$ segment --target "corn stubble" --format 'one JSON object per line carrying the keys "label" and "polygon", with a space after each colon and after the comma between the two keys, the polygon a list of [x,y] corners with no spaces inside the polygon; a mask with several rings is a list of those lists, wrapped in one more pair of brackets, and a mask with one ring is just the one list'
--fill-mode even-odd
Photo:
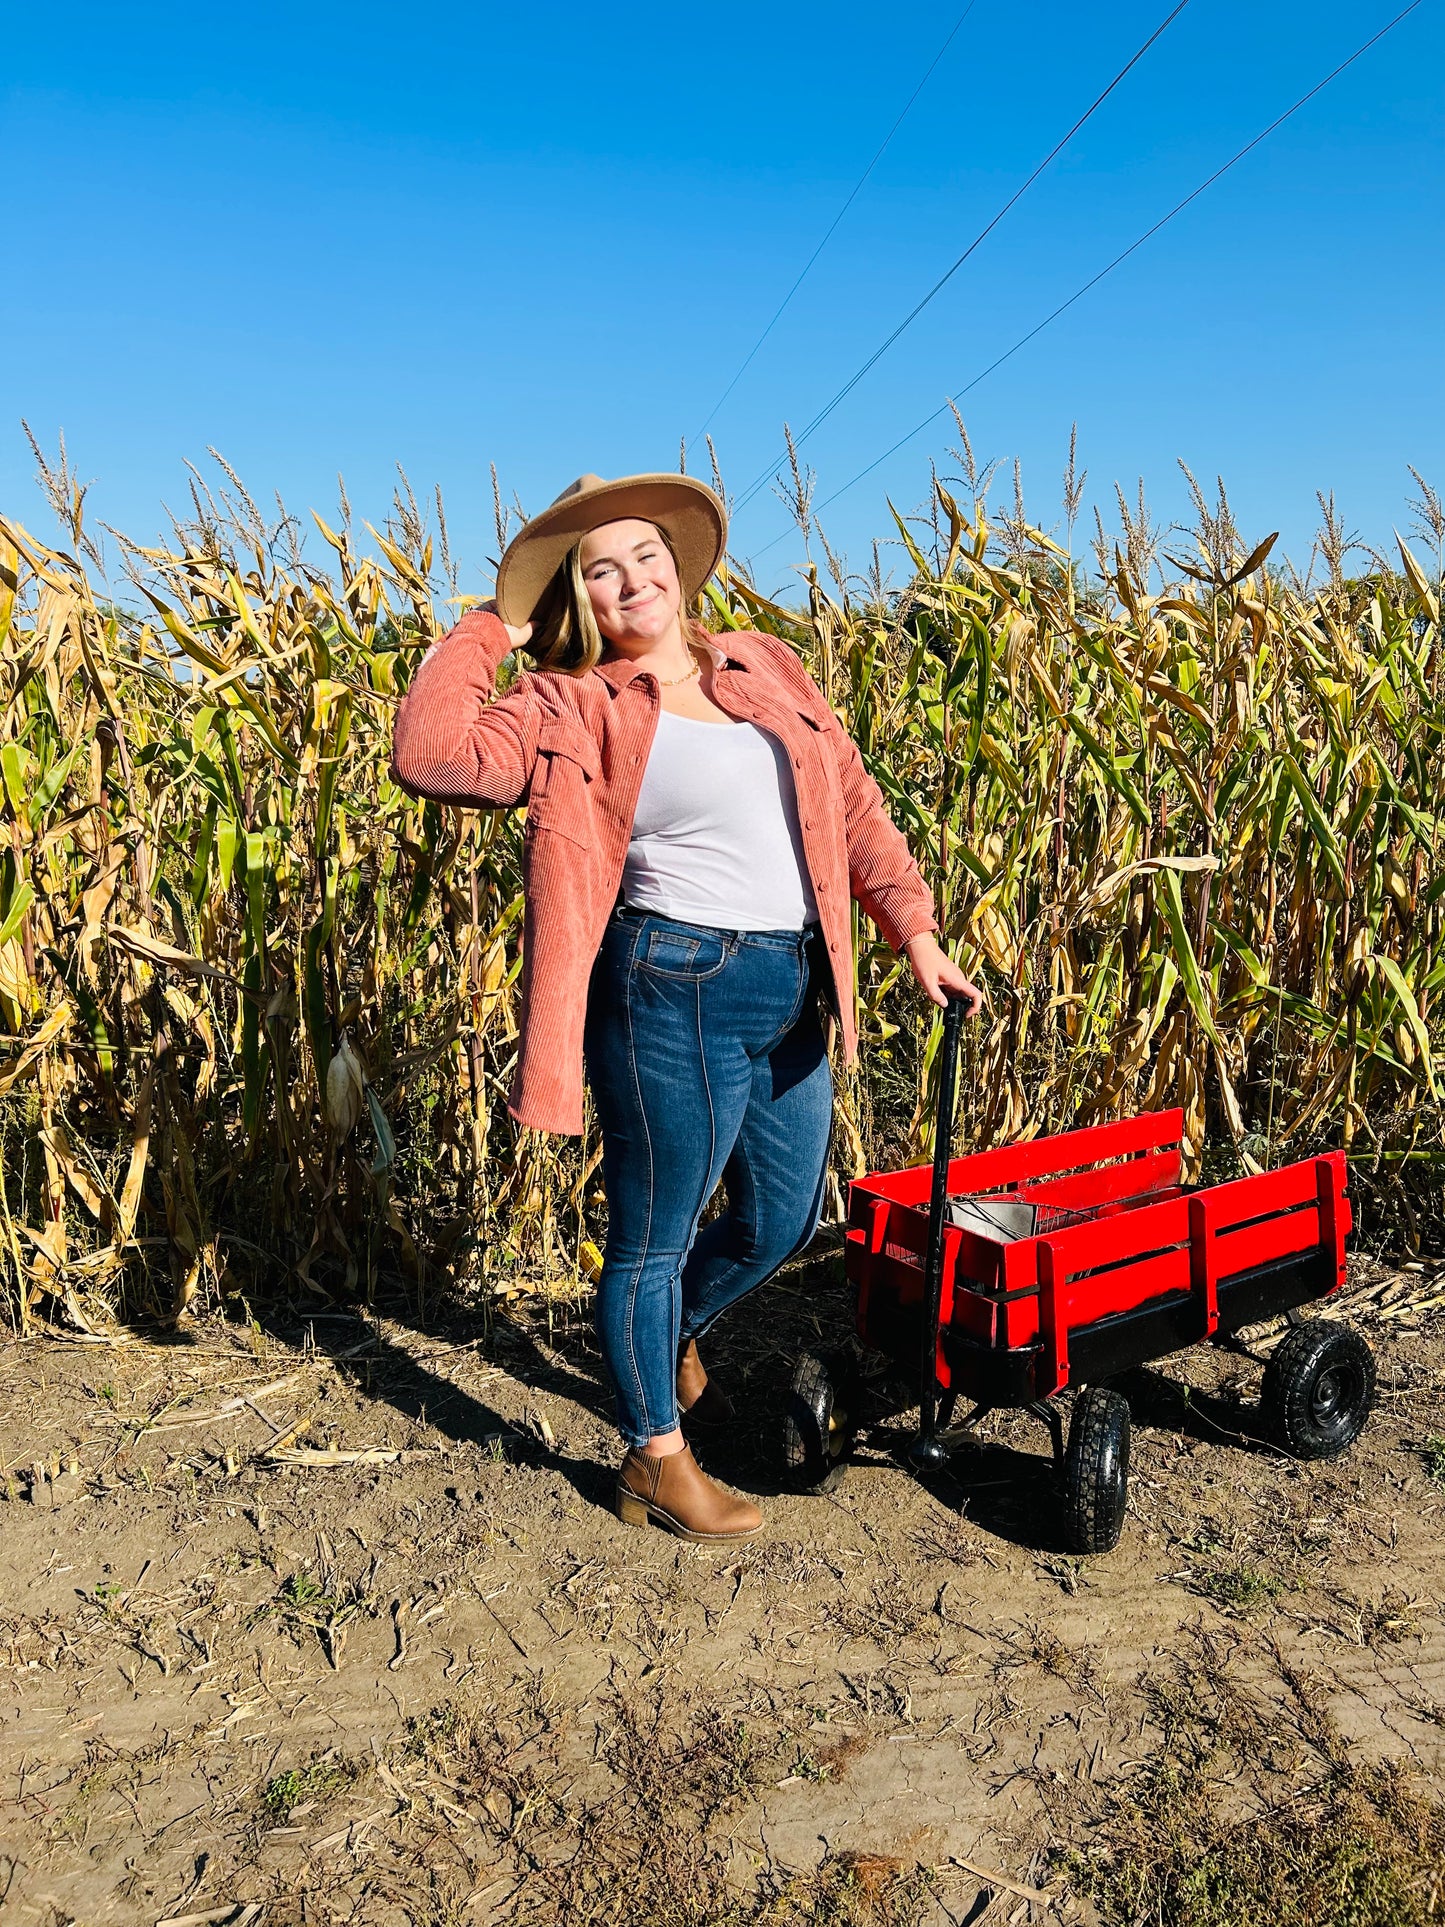
{"label": "corn stubble", "polygon": [[[414,802],[387,774],[391,720],[410,673],[460,608],[440,500],[424,514],[404,480],[380,529],[316,521],[307,555],[294,517],[268,523],[233,475],[152,549],[118,540],[129,587],[113,601],[65,462],[41,475],[71,537],[63,550],[0,517],[0,1158],[0,1295],[15,1328],[49,1320],[97,1332],[119,1313],[174,1317],[196,1303],[316,1290],[346,1299],[401,1280],[419,1311],[441,1286],[571,1292],[596,1269],[598,1148],[520,1132],[503,1109],[518,1024],[521,819]],[[1022,513],[994,517],[937,482],[927,518],[895,518],[911,578],[901,592],[810,566],[801,609],[770,603],[735,566],[709,596],[714,627],[764,626],[794,643],[857,741],[935,891],[946,945],[989,993],[968,1041],[959,1141],[978,1145],[1165,1105],[1184,1107],[1190,1168],[1256,1169],[1327,1141],[1348,1144],[1394,1234],[1415,1241],[1442,1147],[1432,1016],[1443,975],[1438,801],[1445,784],[1438,527],[1429,569],[1407,545],[1351,578],[1328,503],[1322,581],[1311,587],[1240,542],[1223,499],[1169,555],[1124,501],[1118,542],[1098,536],[1093,576]],[[839,1080],[832,1200],[865,1168],[925,1156],[940,1026],[860,919],[860,1065]]]}

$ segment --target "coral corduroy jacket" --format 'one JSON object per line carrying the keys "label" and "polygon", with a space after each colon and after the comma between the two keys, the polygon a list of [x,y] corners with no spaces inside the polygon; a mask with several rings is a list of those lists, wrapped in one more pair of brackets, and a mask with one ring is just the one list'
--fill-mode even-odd
{"label": "coral corduroy jacket", "polygon": [[[620,887],[641,782],[657,725],[660,701],[656,677],[626,660],[607,661],[582,676],[538,671],[521,675],[500,698],[495,697],[496,670],[511,644],[497,616],[477,610],[464,617],[424,658],[398,711],[392,773],[409,792],[471,809],[526,804],[522,1005],[518,1058],[507,1107],[522,1125],[573,1135],[583,1130],[582,1042],[590,972]],[[711,639],[713,700],[732,717],[756,724],[781,744],[792,762],[805,857],[831,962],[846,1058],[856,1055],[850,897],[856,897],[894,950],[936,926],[930,892],[849,736],[787,644],[764,634],[741,632]]]}

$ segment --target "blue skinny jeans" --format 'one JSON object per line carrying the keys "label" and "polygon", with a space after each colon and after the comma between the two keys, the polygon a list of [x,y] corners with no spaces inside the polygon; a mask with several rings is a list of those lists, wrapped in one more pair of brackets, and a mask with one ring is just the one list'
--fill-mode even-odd
{"label": "blue skinny jeans", "polygon": [[[591,975],[585,1037],[586,1064],[602,1135],[609,1226],[596,1306],[601,1353],[615,1388],[619,1426],[632,1446],[678,1425],[675,1383],[678,1351],[809,1241],[820,1222],[833,1091],[818,1002],[829,979],[827,952],[815,926],[800,932],[735,932],[675,921],[621,907],[612,915]],[[720,1179],[726,1184],[727,1209],[699,1229],[699,1218]]]}

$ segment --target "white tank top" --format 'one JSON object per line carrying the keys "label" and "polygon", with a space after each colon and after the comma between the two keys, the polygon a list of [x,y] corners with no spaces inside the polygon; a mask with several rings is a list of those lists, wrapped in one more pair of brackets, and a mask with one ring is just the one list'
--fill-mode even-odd
{"label": "white tank top", "polygon": [[818,916],[804,858],[794,784],[787,754],[771,737],[750,723],[715,724],[661,712],[641,787],[622,882],[626,904],[677,920],[732,930],[800,930]]}

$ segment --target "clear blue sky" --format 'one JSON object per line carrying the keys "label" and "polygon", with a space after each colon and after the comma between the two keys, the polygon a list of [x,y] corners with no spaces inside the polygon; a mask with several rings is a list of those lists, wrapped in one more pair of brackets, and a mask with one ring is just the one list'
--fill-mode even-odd
{"label": "clear blue sky", "polygon": [[[0,318],[0,506],[43,527],[21,415],[50,447],[62,426],[98,517],[145,538],[185,493],[184,459],[219,447],[259,495],[329,511],[340,469],[359,514],[383,515],[398,459],[419,487],[442,484],[466,590],[484,587],[494,552],[488,462],[533,511],[578,472],[673,467],[957,18],[964,0],[919,0],[912,7],[750,0],[697,12],[644,0],[626,8],[347,4],[101,7],[80,0],[60,15],[21,9],[8,19],[0,90],[9,285]],[[1158,238],[966,399],[965,415],[979,454],[1020,460],[1031,516],[1053,524],[1071,421],[1094,498],[1144,477],[1158,514],[1183,512],[1176,458],[1227,481],[1247,535],[1280,526],[1292,554],[1308,551],[1316,488],[1333,489],[1349,526],[1380,542],[1407,519],[1408,461],[1445,487],[1445,0],[1421,8]],[[1391,0],[1195,0],[1062,158],[804,450],[826,496],[1010,344],[1399,9]],[[823,257],[713,426],[728,485],[739,493],[884,337],[1167,11],[1168,0],[1020,7],[980,0]],[[889,528],[885,498],[914,508],[952,436],[935,425],[827,511],[824,526],[855,567]],[[735,548],[754,555],[788,524],[766,491],[736,521]],[[767,586],[786,586],[801,547],[791,535],[760,557]]]}

